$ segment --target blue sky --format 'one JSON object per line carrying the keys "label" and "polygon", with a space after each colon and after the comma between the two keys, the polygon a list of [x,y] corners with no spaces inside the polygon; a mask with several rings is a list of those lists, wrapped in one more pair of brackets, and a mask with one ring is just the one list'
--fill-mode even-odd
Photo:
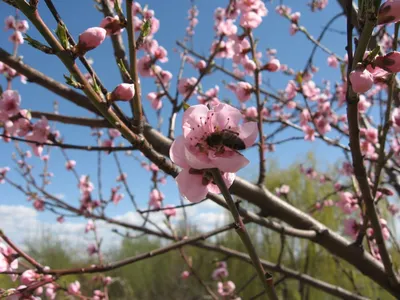
{"label": "blue sky", "polygon": [[[274,48],[278,50],[277,56],[281,62],[296,70],[302,70],[313,46],[300,32],[293,37],[289,35],[289,22],[275,12],[275,7],[279,1],[268,2],[266,3],[269,13],[255,33],[255,37],[259,39],[258,48],[265,55],[266,48]],[[173,0],[167,1],[153,0],[140,2],[142,6],[146,5],[155,10],[155,15],[160,21],[161,26],[155,37],[168,51],[169,62],[161,65],[163,69],[169,70],[175,77],[179,66],[179,54],[173,51],[176,40],[182,40],[187,24],[187,11],[190,6],[190,0]],[[22,106],[33,110],[52,111],[52,103],[58,100],[60,114],[67,115],[92,117],[92,115],[34,84],[23,85],[16,79],[12,87],[20,91],[22,98]],[[73,36],[77,38],[80,32],[89,27],[98,26],[102,18],[100,13],[94,9],[94,2],[89,0],[53,0]],[[307,151],[314,150],[322,166],[332,163],[342,156],[341,152],[320,142],[309,143],[302,141],[277,146],[277,152],[267,154],[267,159],[276,159],[283,168],[304,157]],[[194,47],[197,52],[207,55],[213,38],[213,11],[218,6],[224,7],[228,1],[214,0],[198,0],[197,4],[199,11],[199,23],[195,29]],[[77,205],[79,194],[75,178],[64,169],[65,160],[58,149],[54,148],[51,150],[50,169],[55,175],[49,188],[51,192],[64,195],[68,202]],[[341,10],[338,4],[332,0],[326,9],[321,12],[312,13],[304,1],[292,0],[283,2],[302,15],[299,22],[308,29],[313,36],[317,37],[326,23]],[[93,66],[107,88],[111,91],[121,80],[112,55],[111,43],[109,39],[98,48],[86,55],[94,59]],[[23,56],[24,62],[53,78],[64,82],[63,75],[68,73],[56,57],[44,55],[25,44],[20,47],[19,54]],[[146,207],[151,185],[149,173],[145,171],[131,158],[119,153],[123,163],[123,168],[128,174],[128,181],[141,207]],[[77,161],[77,170],[79,174],[89,174],[97,187],[96,176],[97,155],[88,152],[68,151],[69,156]],[[57,125],[67,143],[85,145],[95,145],[95,140],[89,137],[90,130],[86,128],[61,125]],[[339,70],[328,67],[326,61],[328,55],[318,50],[313,63],[321,68],[314,80],[320,85],[323,79],[331,79],[333,84],[339,77]],[[112,156],[103,155],[103,194],[109,195],[111,186],[115,186],[117,172]],[[24,196],[8,185],[0,185],[0,205],[28,205]],[[204,91],[218,84],[221,89],[220,98],[234,100],[234,95],[223,88],[223,81],[231,82],[230,79],[218,73],[205,79],[202,84]],[[345,36],[331,31],[321,42],[342,57],[345,53]],[[238,174],[249,179],[257,176],[258,168],[257,153],[253,149],[244,153],[252,163]],[[166,195],[165,203],[174,204],[180,202],[175,182],[169,178],[167,185],[161,187],[162,192]],[[284,89],[289,78],[283,75],[271,73],[263,75],[275,89]],[[13,166],[10,159],[13,146],[2,142],[0,146],[0,166]],[[109,215],[119,215],[133,210],[130,200],[126,198],[116,207],[110,204]],[[55,23],[44,4],[41,0],[39,10],[43,18],[51,29],[55,30]],[[11,52],[12,45],[8,40],[10,33],[0,30],[0,46]],[[155,113],[144,96],[143,101],[147,116],[152,124],[156,124]],[[156,89],[152,79],[143,78],[143,96]],[[14,9],[0,2],[0,20],[15,13]],[[345,31],[345,17],[337,19],[332,28]],[[35,157],[29,159],[37,173],[42,169],[42,162]],[[169,103],[165,100],[162,114],[166,123],[171,109]],[[37,216],[41,220],[52,223],[55,217],[47,212]],[[187,66],[183,77],[196,76],[196,72]],[[28,35],[43,41],[35,29],[31,28]],[[16,171],[10,173],[12,178],[22,182]],[[128,106],[123,103],[122,108],[129,114]],[[5,79],[0,77],[0,85],[5,86]],[[196,103],[194,96],[190,103]],[[224,65],[231,66],[228,60]],[[272,130],[266,126],[266,132]],[[24,144],[23,148],[30,149]],[[281,138],[289,136],[283,134]]]}

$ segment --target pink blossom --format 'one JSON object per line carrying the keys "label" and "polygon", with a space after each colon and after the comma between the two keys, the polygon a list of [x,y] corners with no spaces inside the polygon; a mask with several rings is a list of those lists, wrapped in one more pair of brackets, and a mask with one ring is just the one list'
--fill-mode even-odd
{"label": "pink blossom", "polygon": [[215,106],[219,104],[220,102],[218,98],[219,86],[216,85],[215,87],[208,90],[204,93],[204,96],[198,96],[197,98],[199,103],[202,104],[208,104],[212,106]]}
{"label": "pink blossom", "polygon": [[340,200],[339,201],[337,204],[342,210],[345,214],[350,214],[355,211],[359,208],[358,204],[358,200],[349,192],[343,192],[339,193],[339,195]]}
{"label": "pink blossom", "polygon": [[112,188],[111,193],[111,201],[116,205],[124,198],[124,194],[118,193],[119,187],[115,188]]}
{"label": "pink blossom", "polygon": [[397,213],[400,211],[399,207],[394,204],[389,204],[388,207],[389,212],[393,215],[399,214]]}
{"label": "pink blossom", "polygon": [[112,128],[108,130],[108,133],[111,139],[113,139],[117,138],[121,136],[121,132],[118,130],[114,128]]}
{"label": "pink blossom", "polygon": [[76,161],[74,160],[68,160],[65,165],[65,166],[67,170],[71,170],[75,168],[74,167],[76,166]]}
{"label": "pink blossom", "polygon": [[5,182],[4,177],[5,179],[7,172],[11,169],[8,167],[4,167],[0,168],[0,184],[3,184]]}
{"label": "pink blossom", "polygon": [[80,288],[81,286],[79,281],[75,281],[75,282],[69,284],[68,289],[68,293],[72,295],[80,294],[81,292],[80,293]]}
{"label": "pink blossom", "polygon": [[400,2],[396,0],[390,0],[386,1],[380,6],[378,14],[378,23],[379,25],[383,24],[394,23],[398,22],[400,19]]}
{"label": "pink blossom", "polygon": [[[16,254],[12,248],[1,243],[0,244],[0,273],[2,272],[9,271],[13,271],[18,269],[18,260],[14,257],[17,257]],[[11,274],[11,278],[13,281],[16,280],[17,276]]]}
{"label": "pink blossom", "polygon": [[65,220],[64,216],[58,216],[57,218],[57,222],[61,224],[65,222]]}
{"label": "pink blossom", "polygon": [[94,190],[94,186],[92,182],[89,180],[89,176],[85,175],[82,175],[80,178],[78,186],[82,194],[83,193],[90,193]]}
{"label": "pink blossom", "polygon": [[365,128],[360,129],[361,132],[365,137],[368,141],[374,144],[378,143],[378,133],[377,129],[370,127],[372,128],[364,129]]}
{"label": "pink blossom", "polygon": [[204,60],[201,60],[197,62],[195,66],[199,71],[203,71],[206,68],[207,64]]}
{"label": "pink blossom", "polygon": [[304,96],[313,101],[317,100],[317,98],[321,92],[319,88],[317,88],[315,82],[311,80],[308,81],[304,83],[303,82],[302,88]]}
{"label": "pink blossom", "polygon": [[97,245],[91,244],[87,247],[87,251],[90,256],[91,256],[97,253],[98,251],[97,247],[95,246]]}
{"label": "pink blossom", "polygon": [[246,74],[251,75],[253,74],[257,67],[255,62],[253,60],[249,59],[247,55],[242,59],[242,61],[241,62],[245,70]]}
{"label": "pink blossom", "polygon": [[21,98],[18,92],[19,91],[11,90],[7,90],[5,91],[4,91],[0,98],[0,121],[6,121],[8,118],[13,116],[19,113],[20,108]]}
{"label": "pink blossom", "polygon": [[373,77],[370,72],[365,69],[364,70],[360,70],[356,69],[351,72],[349,76],[354,92],[359,93],[364,93],[371,89],[372,85],[373,87],[373,81],[374,83]]}
{"label": "pink blossom", "polygon": [[[234,56],[234,52],[233,48],[234,42],[233,40],[229,40],[225,42],[225,41],[218,42],[218,41],[213,42],[212,46],[211,47],[211,53],[217,52],[216,57],[223,58],[231,58]],[[218,45],[218,49],[217,47]]]}
{"label": "pink blossom", "polygon": [[265,66],[264,65],[262,69],[271,72],[275,72],[279,70],[280,70],[281,65],[279,60],[275,58],[272,58]]}
{"label": "pink blossom", "polygon": [[44,201],[40,199],[36,199],[33,203],[33,207],[38,211],[44,211],[45,206],[45,202]]}
{"label": "pink blossom", "polygon": [[112,278],[109,276],[103,278],[103,282],[104,286],[107,286],[111,284],[112,282]]}
{"label": "pink blossom", "polygon": [[23,33],[27,33],[25,32],[29,29],[29,25],[27,21],[28,20],[19,20],[18,22],[17,20],[16,26],[16,30],[17,30]]}
{"label": "pink blossom", "polygon": [[226,282],[218,282],[218,294],[223,297],[226,297],[232,295],[236,287],[235,285],[232,281],[228,281]]}
{"label": "pink blossom", "polygon": [[329,66],[333,68],[337,68],[339,64],[339,62],[336,56],[335,55],[331,55],[327,58],[327,62]]}
{"label": "pink blossom", "polygon": [[156,81],[160,80],[164,85],[168,85],[173,76],[169,71],[162,70],[157,73],[158,75],[157,79]]}
{"label": "pink blossom", "polygon": [[325,117],[321,117],[316,120],[316,126],[320,134],[325,134],[332,130],[329,122]]}
{"label": "pink blossom", "polygon": [[388,72],[392,73],[396,73],[400,71],[400,52],[396,51],[395,51],[388,53],[384,56],[380,56],[376,57],[375,62],[376,65],[380,68]]}
{"label": "pink blossom", "polygon": [[104,40],[106,36],[107,32],[104,28],[98,27],[91,27],[93,28],[89,28],[79,35],[79,38],[78,43],[76,46],[76,53],[79,55],[84,55],[86,52],[91,50],[99,46]]}
{"label": "pink blossom", "polygon": [[253,106],[251,107],[246,108],[245,112],[245,116],[248,118],[254,119],[255,118],[258,116],[258,112],[256,107]]}
{"label": "pink blossom", "polygon": [[106,139],[102,141],[101,146],[105,148],[110,148],[114,147],[114,143],[112,139]]}
{"label": "pink blossom", "polygon": [[287,195],[290,191],[290,187],[287,185],[283,184],[282,186],[275,189],[275,191],[278,196],[283,195]]}
{"label": "pink blossom", "polygon": [[216,28],[217,34],[219,35],[223,34],[227,36],[235,35],[237,32],[237,27],[232,19],[228,19],[220,22],[219,23]]}
{"label": "pink blossom", "polygon": [[359,96],[358,109],[360,113],[365,113],[370,106],[371,106],[371,103],[368,101],[367,101],[365,96],[363,95],[361,95]]}
{"label": "pink blossom", "polygon": [[119,84],[111,93],[109,97],[110,102],[111,101],[115,101],[119,100],[124,101],[128,101],[132,99],[134,97],[135,93],[135,88],[134,84],[122,83],[123,84]]}
{"label": "pink blossom", "polygon": [[122,182],[126,181],[127,177],[127,174],[125,173],[121,173],[116,179],[117,182]]}
{"label": "pink blossom", "polygon": [[138,60],[137,66],[138,68],[139,74],[144,77],[149,77],[154,76],[154,73],[151,67],[152,67],[152,61],[150,55],[146,55],[144,56]]}
{"label": "pink blossom", "polygon": [[292,14],[289,17],[291,21],[291,22],[295,23],[299,23],[298,22],[301,16],[301,13],[300,12],[296,12]]}
{"label": "pink blossom", "polygon": [[238,152],[225,146],[209,146],[207,142],[207,137],[216,132],[227,129],[236,132],[246,147],[251,146],[254,142],[257,136],[257,126],[255,122],[249,122],[239,125],[240,120],[243,118],[239,110],[227,104],[221,103],[210,110],[204,105],[198,105],[192,106],[185,111],[183,118],[183,136],[178,137],[171,146],[170,151],[170,156],[173,162],[184,168],[176,178],[180,192],[188,199],[193,202],[197,202],[205,198],[207,192],[213,192],[220,193],[216,185],[212,183],[212,176],[205,169],[214,168],[218,168],[223,172],[229,172],[222,174],[227,185],[231,185],[235,177],[233,173],[248,164],[248,160]]}
{"label": "pink blossom", "polygon": [[171,147],[170,156],[173,161],[182,167],[190,167],[199,170],[209,168],[218,168],[224,172],[237,172],[239,169],[248,164],[248,160],[238,153],[227,147],[222,147],[209,146],[206,138],[210,135],[223,130],[229,130],[237,133],[239,138],[243,141],[245,147],[252,146],[257,136],[257,126],[255,122],[249,122],[242,125],[238,124],[243,117],[239,110],[225,103],[221,103],[210,110],[206,105],[196,105],[192,106],[185,111],[183,118],[183,136],[177,138]]}
{"label": "pink blossom", "polygon": [[164,214],[169,218],[169,217],[176,216],[176,210],[173,206],[169,205],[166,205],[165,208],[169,208],[164,210],[163,209]]}
{"label": "pink blossom", "polygon": [[290,26],[289,31],[290,35],[292,35],[292,36],[296,34],[299,29],[298,25],[294,23],[293,22]]}
{"label": "pink blossom", "polygon": [[393,127],[397,130],[395,131],[400,131],[400,110],[399,108],[395,108],[392,113],[392,117]]}
{"label": "pink blossom", "polygon": [[287,5],[278,5],[275,10],[278,14],[282,16],[285,15],[290,15],[291,13],[291,8],[286,6]]}
{"label": "pink blossom", "polygon": [[291,100],[295,98],[297,94],[297,88],[296,83],[292,80],[290,80],[287,85],[285,89],[285,95],[288,100]]}
{"label": "pink blossom", "polygon": [[15,29],[16,25],[16,21],[14,17],[14,16],[9,15],[11,16],[8,16],[5,20],[5,30]]}
{"label": "pink blossom", "polygon": [[353,238],[353,239],[356,238],[360,228],[360,226],[355,219],[345,219],[344,222],[344,233],[349,236]]}
{"label": "pink blossom", "polygon": [[165,198],[164,194],[157,189],[153,189],[150,193],[150,197],[149,206],[155,208],[161,208],[161,201]]}
{"label": "pink blossom", "polygon": [[17,31],[16,31],[9,37],[9,41],[10,41],[18,45],[23,44],[24,42],[24,40],[21,32]]}
{"label": "pink blossom", "polygon": [[93,221],[92,220],[88,220],[88,221],[85,227],[85,233],[88,233],[90,231],[95,230],[95,225]]}
{"label": "pink blossom", "polygon": [[213,280],[220,280],[229,276],[229,273],[226,267],[222,266],[220,267],[219,267],[213,271],[212,276]]}
{"label": "pink blossom", "polygon": [[51,300],[54,300],[56,297],[56,286],[54,284],[50,283],[45,286],[46,287],[46,291],[45,293],[47,298]]}
{"label": "pink blossom", "polygon": [[247,82],[239,82],[235,84],[237,85],[233,85],[232,88],[236,95],[239,101],[244,102],[248,101],[251,97],[252,91],[253,93],[253,88],[251,84]]}
{"label": "pink blossom", "polygon": [[187,271],[183,271],[181,274],[181,278],[183,279],[187,279],[190,275],[191,274]]}
{"label": "pink blossom", "polygon": [[186,98],[187,98],[197,91],[197,86],[195,89],[194,87],[197,82],[197,79],[194,77],[190,77],[192,78],[184,78],[179,80],[178,87],[178,91]]}
{"label": "pink blossom", "polygon": [[162,109],[163,103],[161,99],[163,95],[154,92],[150,92],[147,96],[147,99],[150,100],[152,108],[156,110]]}
{"label": "pink blossom", "polygon": [[110,17],[112,16],[107,16],[101,21],[100,26],[101,27],[105,29],[107,33],[107,35],[116,35],[121,34],[124,29],[121,25],[120,21],[118,16]]}
{"label": "pink blossom", "polygon": [[20,279],[22,284],[23,284],[28,286],[38,280],[39,276],[35,271],[31,270],[27,270],[23,272]]}
{"label": "pink blossom", "polygon": [[262,21],[262,17],[255,12],[251,11],[247,11],[249,12],[242,13],[240,20],[240,25],[245,28],[254,29],[258,27],[261,23]]}
{"label": "pink blossom", "polygon": [[304,139],[310,141],[314,141],[315,139],[315,130],[311,127],[308,125],[304,125],[306,126],[302,126],[303,131],[305,134],[305,135]]}
{"label": "pink blossom", "polygon": [[[50,134],[50,127],[46,118],[42,116],[42,119],[35,123],[32,128],[32,132],[29,133],[26,137],[27,140],[33,141],[39,143],[43,143],[47,142],[49,134]],[[38,145],[31,142],[30,146],[31,146],[33,151],[36,156],[40,156],[43,149],[43,146]]]}

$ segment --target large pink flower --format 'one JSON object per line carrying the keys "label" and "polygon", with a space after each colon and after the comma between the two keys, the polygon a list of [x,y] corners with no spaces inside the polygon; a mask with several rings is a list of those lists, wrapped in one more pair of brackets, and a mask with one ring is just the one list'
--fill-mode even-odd
{"label": "large pink flower", "polygon": [[170,153],[171,160],[183,169],[176,179],[181,194],[193,202],[197,202],[205,198],[208,192],[220,193],[219,188],[212,182],[212,177],[206,169],[217,168],[221,171],[224,179],[228,187],[234,182],[235,173],[250,162],[238,152],[224,145],[209,145],[207,138],[211,135],[228,130],[233,136],[237,135],[240,140],[244,143],[245,147],[251,146],[255,141],[257,137],[257,124],[254,122],[249,122],[239,125],[243,117],[239,110],[225,103],[221,103],[210,110],[206,105],[196,105],[189,108],[185,111],[183,118],[183,136],[178,137],[171,146]]}
{"label": "large pink flower", "polygon": [[246,147],[252,146],[258,135],[256,122],[249,122],[239,125],[239,122],[244,118],[239,110],[225,103],[221,103],[210,110],[206,105],[196,105],[189,108],[185,111],[183,118],[183,136],[176,139],[172,145],[170,152],[170,157],[175,163],[184,168],[189,167],[199,170],[213,168],[217,168],[224,172],[236,172],[250,162],[238,152],[226,146],[211,146],[207,144],[207,139],[211,134],[220,133],[225,130],[237,135],[244,143]]}

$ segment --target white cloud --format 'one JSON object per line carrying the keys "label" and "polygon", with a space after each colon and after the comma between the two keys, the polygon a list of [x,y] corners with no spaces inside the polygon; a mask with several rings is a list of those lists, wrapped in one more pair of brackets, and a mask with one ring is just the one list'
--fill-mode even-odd
{"label": "white cloud", "polygon": [[[80,246],[85,247],[94,239],[91,233],[85,234],[84,230],[87,222],[83,219],[78,222],[70,222],[68,218],[65,222],[61,224],[56,222],[46,222],[39,219],[39,213],[32,208],[23,206],[4,205],[0,205],[0,227],[12,240],[18,244],[23,245],[24,241],[37,239],[43,236],[43,234],[48,234],[72,246]],[[198,230],[205,231],[211,230],[217,226],[221,226],[229,222],[226,217],[225,211],[210,200],[195,206],[190,207],[186,209],[189,223],[195,225]],[[116,225],[108,224],[102,221],[97,221],[98,234],[103,240],[103,245],[107,248],[117,246],[121,240],[119,236],[112,232],[112,228],[118,228],[123,233],[127,230]],[[143,225],[143,219],[137,212],[128,212],[122,215],[114,216],[114,219],[128,223],[139,225]],[[161,228],[167,232],[170,232],[164,222],[165,218],[162,212],[151,213],[150,220]],[[178,216],[172,219],[174,223],[183,220],[183,214],[182,209],[178,209]],[[147,223],[148,228],[157,229],[152,225]]]}

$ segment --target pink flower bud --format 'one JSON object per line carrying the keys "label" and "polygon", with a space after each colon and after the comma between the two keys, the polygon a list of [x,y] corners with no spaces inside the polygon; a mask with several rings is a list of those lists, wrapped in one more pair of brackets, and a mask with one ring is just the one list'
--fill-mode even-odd
{"label": "pink flower bud", "polygon": [[182,280],[183,279],[187,279],[190,275],[191,274],[187,271],[183,271],[181,275]]}
{"label": "pink flower bud", "polygon": [[79,41],[77,45],[75,50],[78,55],[84,55],[86,52],[91,50],[97,47],[103,42],[105,38],[107,33],[105,29],[100,27],[91,27],[93,28],[89,28],[79,35]]}
{"label": "pink flower bud", "polygon": [[38,274],[37,274],[32,270],[27,270],[23,272],[21,276],[21,283],[28,286],[37,280]]}
{"label": "pink flower bud", "polygon": [[271,72],[275,72],[279,70],[281,65],[280,66],[280,61],[278,59],[274,58],[275,59],[271,59],[263,68],[263,70],[266,70]]}
{"label": "pink flower bud", "polygon": [[400,1],[394,0],[389,0],[384,3],[383,3],[379,9],[378,16],[378,23],[379,25],[383,24],[394,23],[398,22],[400,19]]}
{"label": "pink flower bud", "polygon": [[21,20],[16,23],[16,29],[21,32],[24,33],[29,29],[29,25],[27,21],[28,20]]}
{"label": "pink flower bud", "polygon": [[122,83],[116,87],[110,95],[109,100],[114,101],[118,100],[127,101],[131,100],[134,97],[135,93],[135,89],[134,84],[132,84]]}
{"label": "pink flower bud", "polygon": [[206,62],[203,60],[199,60],[201,61],[198,61],[196,65],[194,66],[201,71],[204,69],[205,69],[206,65]]}
{"label": "pink flower bud", "polygon": [[356,69],[351,72],[349,76],[352,86],[353,90],[357,93],[364,93],[368,91],[373,86],[373,82],[374,82],[372,74],[368,71],[364,69],[365,70]]}
{"label": "pink flower bud", "polygon": [[67,170],[71,170],[75,167],[76,163],[76,161],[74,160],[68,160],[65,165],[65,166]]}
{"label": "pink flower bud", "polygon": [[166,205],[165,208],[169,208],[164,210],[164,214],[169,218],[169,217],[176,216],[176,210],[173,206],[169,205]]}
{"label": "pink flower bud", "polygon": [[109,16],[101,20],[100,27],[104,28],[107,32],[107,35],[115,35],[119,34],[123,31],[123,27],[122,27],[118,16],[113,17]]}
{"label": "pink flower bud", "polygon": [[80,282],[78,281],[76,281],[74,282],[70,284],[69,283],[68,289],[68,293],[73,295],[80,294]]}

